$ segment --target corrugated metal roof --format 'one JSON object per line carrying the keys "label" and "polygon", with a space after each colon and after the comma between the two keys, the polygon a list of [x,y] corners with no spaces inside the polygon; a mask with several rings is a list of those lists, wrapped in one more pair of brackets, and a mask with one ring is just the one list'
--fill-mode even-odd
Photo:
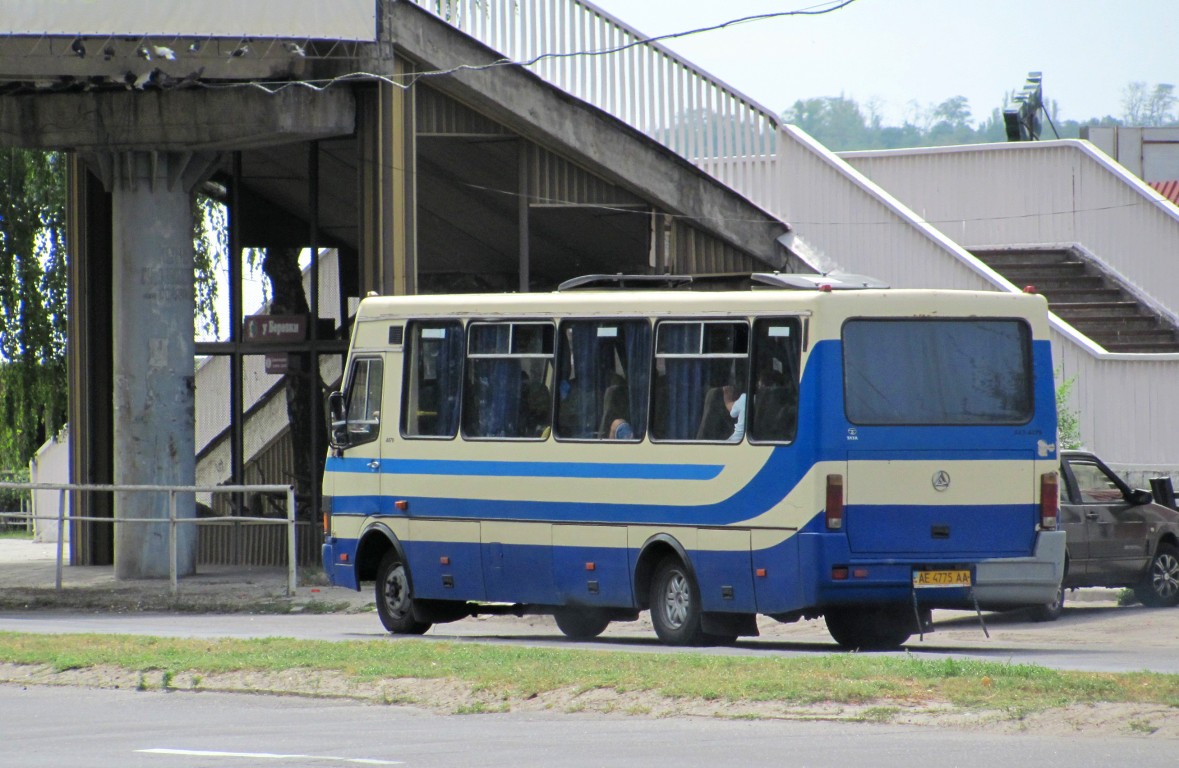
{"label": "corrugated metal roof", "polygon": [[1153,182],[1149,182],[1149,185],[1173,203],[1179,206],[1179,180],[1169,180],[1171,181]]}

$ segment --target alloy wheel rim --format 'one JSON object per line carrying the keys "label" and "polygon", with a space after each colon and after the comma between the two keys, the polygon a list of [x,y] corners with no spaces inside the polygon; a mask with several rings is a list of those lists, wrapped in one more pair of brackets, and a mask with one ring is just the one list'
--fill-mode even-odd
{"label": "alloy wheel rim", "polygon": [[1156,559],[1156,565],[1152,580],[1155,593],[1162,598],[1171,598],[1179,593],[1179,560],[1168,553]]}
{"label": "alloy wheel rim", "polygon": [[668,580],[665,592],[664,611],[664,616],[669,624],[674,628],[678,628],[683,625],[686,620],[690,603],[690,594],[686,578],[682,573],[677,572]]}

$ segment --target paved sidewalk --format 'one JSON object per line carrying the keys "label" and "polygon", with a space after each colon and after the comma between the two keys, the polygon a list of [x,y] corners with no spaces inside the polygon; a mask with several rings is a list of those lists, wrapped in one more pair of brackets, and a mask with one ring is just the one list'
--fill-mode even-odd
{"label": "paved sidewalk", "polygon": [[371,589],[360,593],[333,586],[298,584],[294,595],[287,596],[288,573],[286,567],[200,566],[196,574],[178,579],[178,591],[173,596],[170,579],[116,580],[113,566],[73,566],[68,564],[69,548],[67,542],[62,570],[62,590],[56,590],[56,566],[57,544],[0,538],[0,609],[22,607],[84,607],[121,609],[277,611],[294,610],[363,610],[373,604]]}

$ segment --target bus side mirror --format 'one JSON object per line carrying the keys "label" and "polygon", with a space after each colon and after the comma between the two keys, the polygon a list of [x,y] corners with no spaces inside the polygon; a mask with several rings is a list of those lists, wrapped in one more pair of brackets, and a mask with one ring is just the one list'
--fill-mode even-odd
{"label": "bus side mirror", "polygon": [[346,411],[346,404],[343,392],[337,391],[330,394],[328,400],[329,430],[329,443],[332,448],[341,449],[348,446],[350,441],[347,424]]}

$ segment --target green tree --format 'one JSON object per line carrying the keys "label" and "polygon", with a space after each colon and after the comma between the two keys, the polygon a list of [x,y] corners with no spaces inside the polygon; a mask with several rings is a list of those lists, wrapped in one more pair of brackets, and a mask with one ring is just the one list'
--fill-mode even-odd
{"label": "green tree", "polygon": [[872,148],[874,134],[878,132],[870,129],[864,114],[855,100],[841,97],[815,98],[797,101],[782,115],[785,120],[796,125],[834,151]]}
{"label": "green tree", "polygon": [[1080,431],[1079,413],[1069,405],[1072,391],[1076,381],[1075,376],[1062,381],[1056,388],[1056,402],[1058,418],[1058,428],[1057,437],[1058,449],[1077,449],[1083,447]]}
{"label": "green tree", "polygon": [[67,272],[65,216],[64,156],[58,154],[0,147],[0,468],[11,470],[25,466],[38,447],[64,425],[67,411],[65,346],[67,315]]}
{"label": "green tree", "polygon": [[[59,153],[0,147],[0,470],[15,470],[26,466],[39,447],[64,426],[68,415],[66,347],[68,266],[65,221],[65,157]],[[197,321],[216,334],[217,322],[214,307],[218,288],[212,276],[224,252],[224,211],[206,197],[195,202],[194,242],[196,249]]]}

